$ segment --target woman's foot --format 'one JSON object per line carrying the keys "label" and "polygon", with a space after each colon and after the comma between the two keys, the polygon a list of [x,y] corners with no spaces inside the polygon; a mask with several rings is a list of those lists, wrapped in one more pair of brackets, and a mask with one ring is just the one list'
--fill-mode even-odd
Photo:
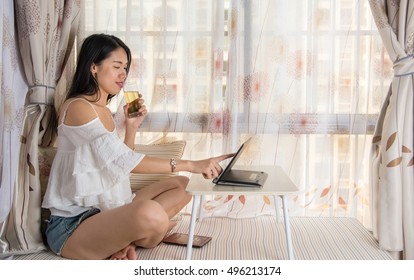
{"label": "woman's foot", "polygon": [[135,260],[137,259],[136,246],[132,244],[129,245],[123,249],[111,255],[110,260]]}

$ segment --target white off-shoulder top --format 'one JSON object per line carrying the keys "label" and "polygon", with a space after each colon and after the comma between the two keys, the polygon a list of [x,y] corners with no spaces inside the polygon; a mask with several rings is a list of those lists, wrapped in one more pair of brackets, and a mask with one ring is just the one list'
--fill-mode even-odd
{"label": "white off-shoulder top", "polygon": [[102,211],[123,205],[132,201],[134,195],[131,191],[129,177],[131,171],[144,157],[145,155],[134,152],[119,138],[115,129],[111,132],[106,129],[98,117],[81,126],[68,126],[63,123],[66,115],[66,110],[61,122],[58,127],[58,149],[52,164],[47,188],[42,204],[42,208],[50,208],[51,214],[66,217],[75,216],[93,207],[97,208]]}

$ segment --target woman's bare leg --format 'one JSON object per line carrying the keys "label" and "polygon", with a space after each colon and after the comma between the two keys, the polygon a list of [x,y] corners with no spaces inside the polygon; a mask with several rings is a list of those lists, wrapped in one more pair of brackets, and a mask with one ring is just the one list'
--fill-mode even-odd
{"label": "woman's bare leg", "polygon": [[[167,213],[170,219],[172,218],[183,208],[188,204],[192,197],[186,193],[185,189],[188,183],[188,178],[183,176],[174,177],[159,181],[152,184],[136,192],[135,191],[136,196],[135,201],[145,200],[147,199],[154,200],[160,203],[161,205]],[[128,251],[132,251],[132,245],[128,245],[127,247],[117,252],[111,256],[111,259],[128,259]],[[177,225],[177,221],[170,220],[167,231],[168,232]],[[136,257],[135,247],[133,247],[133,251]]]}
{"label": "woman's bare leg", "polygon": [[173,225],[170,220],[173,217],[191,200],[191,196],[186,193],[185,188],[188,183],[188,178],[183,176],[176,176],[150,185],[136,192],[136,197],[132,203],[121,207],[99,213],[82,222],[79,226],[69,238],[62,251],[62,256],[67,258],[80,259],[104,259],[110,257],[114,259],[123,259],[136,258],[135,250],[134,246],[149,248],[157,246],[164,237],[167,232]]}
{"label": "woman's bare leg", "polygon": [[185,190],[189,181],[188,177],[182,176],[175,176],[164,180],[158,181],[139,190],[135,192],[136,195],[135,200],[154,200],[160,203],[171,219],[180,212],[191,200],[191,196]]}
{"label": "woman's bare leg", "polygon": [[66,258],[75,259],[105,259],[112,256],[116,259],[124,259],[131,255],[131,244],[137,246],[148,248],[155,247],[160,243],[168,229],[169,222],[169,218],[159,203],[150,200],[134,202],[111,210],[101,212],[83,221],[68,239],[62,251],[62,256]]}

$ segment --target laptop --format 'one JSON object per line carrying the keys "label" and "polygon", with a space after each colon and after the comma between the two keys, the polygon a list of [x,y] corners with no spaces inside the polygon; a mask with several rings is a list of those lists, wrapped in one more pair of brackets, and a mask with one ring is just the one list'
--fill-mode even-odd
{"label": "laptop", "polygon": [[233,169],[233,167],[241,155],[248,145],[252,138],[250,138],[242,144],[239,148],[235,155],[228,164],[223,171],[219,176],[213,179],[213,183],[217,185],[245,186],[248,187],[262,187],[267,179],[268,174],[264,172],[260,171],[246,170],[241,170]]}

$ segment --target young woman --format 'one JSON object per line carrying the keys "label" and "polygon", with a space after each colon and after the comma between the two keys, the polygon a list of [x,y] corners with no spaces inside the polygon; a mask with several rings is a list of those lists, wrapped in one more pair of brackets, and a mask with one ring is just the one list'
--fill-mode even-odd
{"label": "young woman", "polygon": [[[158,245],[166,234],[175,224],[171,220],[192,198],[184,191],[188,183],[188,177],[178,176],[154,183],[134,193],[130,190],[129,173],[154,173],[184,171],[203,174],[206,179],[214,178],[222,171],[219,162],[234,155],[229,154],[197,161],[148,157],[133,151],[135,136],[137,130],[147,114],[147,109],[140,98],[140,116],[125,119],[126,130],[124,142],[118,137],[110,110],[106,106],[109,100],[122,89],[131,64],[131,54],[129,48],[115,36],[103,34],[94,34],[85,39],[80,51],[72,84],[65,100],[60,109],[58,124],[58,149],[52,165],[49,181],[42,207],[50,209],[51,215],[46,232],[48,245],[53,252],[66,258],[75,259],[137,259],[136,246],[150,248]],[[128,105],[124,105],[124,112],[126,117]]]}

